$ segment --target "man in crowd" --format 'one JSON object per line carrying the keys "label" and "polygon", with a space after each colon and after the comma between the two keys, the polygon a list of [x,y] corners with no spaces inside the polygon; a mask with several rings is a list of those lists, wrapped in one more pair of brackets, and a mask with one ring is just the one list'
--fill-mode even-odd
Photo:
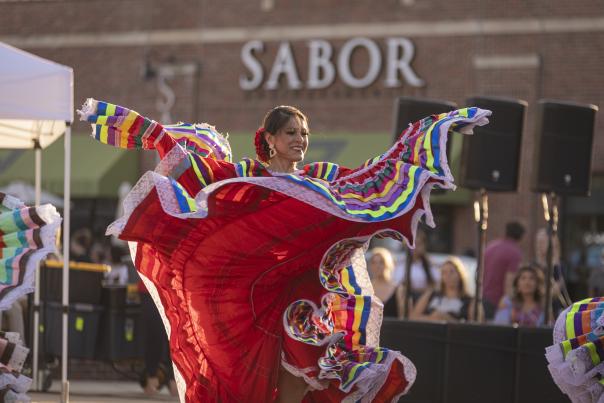
{"label": "man in crowd", "polygon": [[523,225],[517,222],[508,222],[506,225],[505,237],[494,240],[489,243],[486,248],[484,257],[483,302],[485,317],[488,320],[492,319],[502,296],[510,293],[514,276],[522,260],[523,254],[519,244],[525,232]]}

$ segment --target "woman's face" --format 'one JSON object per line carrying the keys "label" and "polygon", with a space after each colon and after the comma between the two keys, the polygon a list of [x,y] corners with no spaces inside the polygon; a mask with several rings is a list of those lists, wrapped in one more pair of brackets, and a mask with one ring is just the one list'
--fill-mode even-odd
{"label": "woman's face", "polygon": [[377,254],[372,256],[369,262],[369,271],[372,278],[377,278],[382,277],[385,269],[385,263],[383,257]]}
{"label": "woman's face", "polygon": [[529,271],[523,271],[520,275],[518,279],[517,285],[519,293],[523,295],[528,295],[533,294],[536,290],[537,285],[537,281],[534,274]]}
{"label": "woman's face", "polygon": [[441,277],[443,284],[447,287],[451,287],[458,288],[461,280],[459,275],[454,265],[450,263],[445,263],[441,268]]}
{"label": "woman's face", "polygon": [[299,162],[303,160],[308,147],[309,128],[306,121],[297,116],[293,116],[284,126],[273,135],[268,135],[267,140],[269,144],[273,144],[278,157],[291,162]]}

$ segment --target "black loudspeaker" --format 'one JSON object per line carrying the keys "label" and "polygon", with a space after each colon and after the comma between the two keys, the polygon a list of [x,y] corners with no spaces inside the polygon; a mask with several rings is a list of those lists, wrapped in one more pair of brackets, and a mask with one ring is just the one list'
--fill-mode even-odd
{"label": "black loudspeaker", "polygon": [[417,378],[409,393],[400,399],[398,403],[534,403],[538,402],[557,403],[568,402],[568,398],[555,385],[548,371],[544,351],[552,342],[552,328],[529,328],[506,326],[482,325],[471,323],[460,323],[401,321],[385,317],[381,330],[380,345],[401,352],[413,362],[417,370]]}
{"label": "black loudspeaker", "polygon": [[519,161],[524,120],[527,103],[519,100],[489,97],[476,97],[467,100],[468,105],[490,110],[494,113],[489,118],[489,125],[474,128],[474,135],[464,137],[464,142],[462,151],[461,178],[460,182],[461,186],[471,189],[483,189],[493,191],[515,191],[518,185]]}
{"label": "black loudspeaker", "polygon": [[515,389],[516,351],[516,329],[512,327],[450,323],[448,336],[449,346],[444,394],[443,403],[507,403],[514,402]]}
{"label": "black loudspeaker", "polygon": [[516,377],[516,392],[515,403],[532,403],[537,402],[560,403],[568,402],[568,398],[563,395],[555,384],[547,368],[547,362],[544,352],[545,348],[552,345],[552,328],[534,328],[518,327],[518,347],[517,364],[515,373]]}
{"label": "black loudspeaker", "polygon": [[384,318],[381,332],[380,345],[390,349],[399,351],[413,362],[417,370],[418,375],[414,384],[407,395],[400,399],[400,403],[438,403],[443,402],[443,386],[446,370],[445,362],[447,341],[447,328],[443,323],[423,321],[402,321],[389,318]]}
{"label": "black loudspeaker", "polygon": [[559,194],[588,196],[590,189],[590,178],[595,117],[598,108],[593,105],[584,105],[558,101],[540,100],[538,105],[535,155],[536,169],[533,176],[532,189],[537,192],[553,192]]}
{"label": "black loudspeaker", "polygon": [[456,109],[456,104],[452,102],[403,96],[396,99],[394,107],[394,113],[393,136],[395,142],[409,124],[431,115],[449,112]]}

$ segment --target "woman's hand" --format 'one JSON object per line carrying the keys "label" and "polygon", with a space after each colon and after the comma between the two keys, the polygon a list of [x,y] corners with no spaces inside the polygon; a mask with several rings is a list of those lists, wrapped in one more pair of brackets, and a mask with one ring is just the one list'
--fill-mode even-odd
{"label": "woman's hand", "polygon": [[435,310],[426,317],[430,320],[439,321],[454,321],[453,317],[447,313],[438,311]]}

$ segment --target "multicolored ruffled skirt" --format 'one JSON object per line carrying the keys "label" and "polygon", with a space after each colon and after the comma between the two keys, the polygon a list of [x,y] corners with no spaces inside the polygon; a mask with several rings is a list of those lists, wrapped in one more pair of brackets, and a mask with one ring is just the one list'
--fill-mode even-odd
{"label": "multicolored ruffled skirt", "polygon": [[[55,208],[48,204],[37,207],[27,207],[20,200],[0,192],[0,311],[9,309],[13,303],[26,294],[34,291],[35,271],[40,260],[50,253],[56,251],[56,236],[61,223],[61,219]],[[30,349],[23,347],[20,334],[10,332],[0,332],[0,396],[3,401],[30,401],[24,393],[31,387],[31,379],[20,373]]]}
{"label": "multicolored ruffled skirt", "polygon": [[454,188],[446,159],[446,138],[449,131],[469,131],[474,125],[487,123],[488,111],[472,108],[433,116],[411,125],[391,149],[354,170],[331,163],[313,163],[292,174],[273,173],[258,161],[247,159],[232,164],[228,144],[209,124],[163,126],[126,108],[90,99],[81,112],[82,118],[92,123],[94,138],[104,143],[127,148],[155,148],[163,158],[155,171],[144,174],[124,203],[125,216],[111,225],[107,232],[136,243],[134,250],[135,263],[164,318],[183,401],[266,402],[274,401],[280,367],[304,379],[309,386],[304,402],[394,402],[409,390],[417,375],[414,365],[400,353],[378,345],[383,305],[375,296],[365,267],[364,252],[372,235],[388,235],[412,244],[417,225],[422,215],[433,225],[428,198],[432,187]]}
{"label": "multicolored ruffled skirt", "polygon": [[554,344],[546,349],[546,357],[549,363],[548,368],[554,381],[573,403],[604,403],[604,297],[590,298],[575,303],[563,311],[557,319],[554,328],[553,339]]}

